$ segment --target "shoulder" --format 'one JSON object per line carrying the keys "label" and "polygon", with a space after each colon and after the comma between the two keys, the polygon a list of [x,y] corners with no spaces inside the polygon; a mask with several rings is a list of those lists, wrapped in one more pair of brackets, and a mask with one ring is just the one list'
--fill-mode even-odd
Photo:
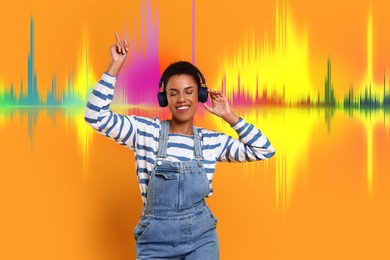
{"label": "shoulder", "polygon": [[219,137],[224,135],[225,134],[216,131],[200,127],[196,127],[202,138],[203,139],[218,139]]}

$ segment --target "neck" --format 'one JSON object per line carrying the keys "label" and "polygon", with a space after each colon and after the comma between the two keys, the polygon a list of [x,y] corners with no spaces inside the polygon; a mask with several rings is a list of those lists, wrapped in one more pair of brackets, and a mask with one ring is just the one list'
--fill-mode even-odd
{"label": "neck", "polygon": [[174,119],[171,119],[170,123],[169,130],[170,133],[188,135],[193,135],[193,123],[191,119],[191,121],[181,122]]}

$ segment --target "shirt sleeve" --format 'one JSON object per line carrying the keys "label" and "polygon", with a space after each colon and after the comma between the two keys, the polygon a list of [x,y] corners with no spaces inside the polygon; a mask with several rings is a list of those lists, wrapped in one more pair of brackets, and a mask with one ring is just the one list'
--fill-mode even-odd
{"label": "shirt sleeve", "polygon": [[237,133],[239,137],[238,139],[234,139],[233,137],[222,134],[218,135],[218,141],[221,145],[219,146],[220,150],[218,152],[217,157],[217,161],[236,162],[240,162],[261,160],[265,160],[271,158],[275,154],[275,150],[266,136],[257,128],[253,125],[246,122],[241,118],[232,127]]}
{"label": "shirt sleeve", "polygon": [[87,103],[84,116],[86,122],[94,129],[101,134],[106,136],[112,139],[118,143],[124,145],[133,150],[135,149],[136,137],[136,131],[137,125],[134,116],[126,116],[115,113],[110,109],[110,105],[113,99],[114,88],[116,81],[116,77],[110,75],[105,72],[92,91]]}

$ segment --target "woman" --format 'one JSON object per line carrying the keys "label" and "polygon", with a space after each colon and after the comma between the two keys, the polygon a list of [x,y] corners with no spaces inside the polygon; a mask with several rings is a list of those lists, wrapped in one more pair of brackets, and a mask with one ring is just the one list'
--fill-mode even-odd
{"label": "woman", "polygon": [[[126,116],[113,113],[109,107],[113,97],[115,80],[128,54],[128,45],[126,40],[121,40],[116,33],[116,43],[110,47],[111,63],[91,94],[85,112],[85,119],[94,129],[134,151],[136,159],[138,179],[144,206],[140,221],[134,231],[137,247],[137,259],[193,259],[212,260],[219,259],[219,246],[216,231],[216,219],[205,202],[204,198],[210,196],[213,191],[211,187],[216,161],[238,162],[268,159],[274,155],[274,149],[265,136],[257,128],[241,119],[233,112],[229,103],[223,93],[205,88],[203,76],[197,68],[188,62],[178,62],[171,65],[164,71],[160,83],[159,102],[161,106],[168,106],[172,116],[171,120],[161,121],[157,118],[151,119],[134,115]],[[240,135],[238,140],[224,134],[193,126],[193,119],[197,109],[199,100],[204,103],[209,95],[212,105],[203,104],[206,110],[226,121]]]}

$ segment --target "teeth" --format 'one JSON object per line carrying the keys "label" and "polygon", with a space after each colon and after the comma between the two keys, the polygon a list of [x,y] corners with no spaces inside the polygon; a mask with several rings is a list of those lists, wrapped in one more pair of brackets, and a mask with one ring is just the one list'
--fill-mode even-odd
{"label": "teeth", "polygon": [[189,108],[188,106],[182,106],[184,107],[179,107],[176,109],[181,110],[185,110]]}

